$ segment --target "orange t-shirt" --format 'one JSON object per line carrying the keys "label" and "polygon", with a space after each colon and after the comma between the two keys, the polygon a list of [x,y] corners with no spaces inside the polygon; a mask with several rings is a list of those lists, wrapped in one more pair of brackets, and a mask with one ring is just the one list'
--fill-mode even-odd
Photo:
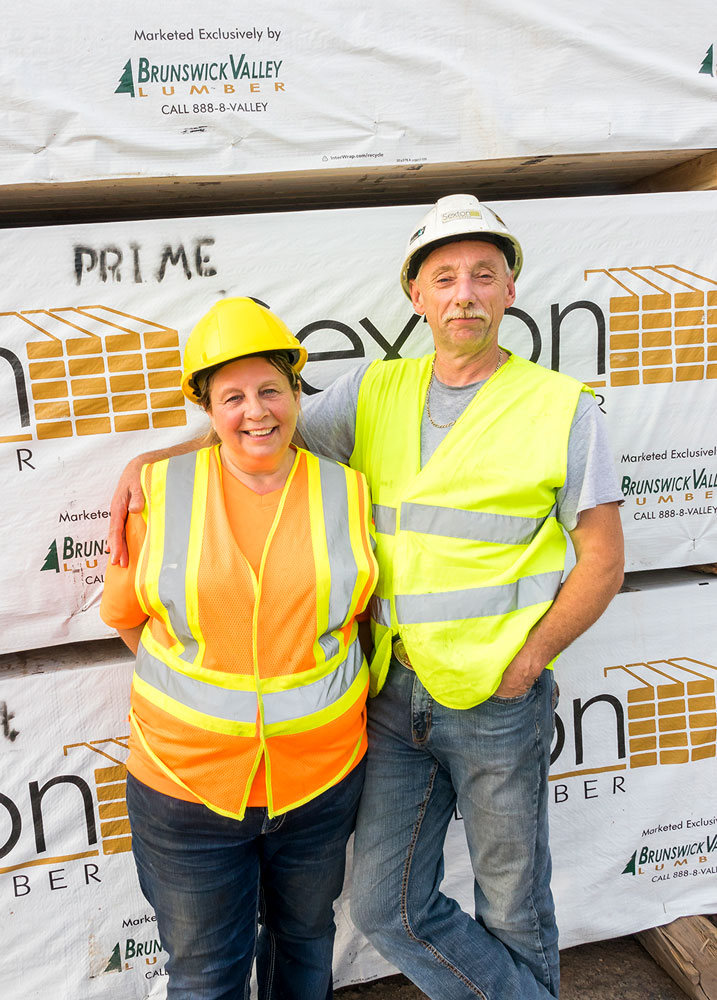
{"label": "orange t-shirt", "polygon": [[[255,493],[224,468],[222,478],[223,493],[227,515],[234,538],[257,576],[267,536],[273,523],[282,494],[282,488],[265,495]],[[146,533],[146,524],[141,514],[130,514],[127,524],[128,568],[108,564],[105,574],[104,589],[100,610],[103,621],[115,628],[133,628],[146,620],[146,616],[138,600],[134,582],[140,552]],[[128,768],[134,777],[155,790],[172,797],[195,802],[200,800],[170,778],[153,762],[138,740],[131,740]],[[263,756],[252,782],[247,803],[248,807],[267,806],[265,763]]]}

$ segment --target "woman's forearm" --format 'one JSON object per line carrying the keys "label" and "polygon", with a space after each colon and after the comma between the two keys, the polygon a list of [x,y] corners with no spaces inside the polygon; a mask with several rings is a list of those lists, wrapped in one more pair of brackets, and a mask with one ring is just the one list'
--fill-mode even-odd
{"label": "woman's forearm", "polygon": [[131,651],[136,655],[141,635],[147,620],[132,628],[116,628],[120,637]]}

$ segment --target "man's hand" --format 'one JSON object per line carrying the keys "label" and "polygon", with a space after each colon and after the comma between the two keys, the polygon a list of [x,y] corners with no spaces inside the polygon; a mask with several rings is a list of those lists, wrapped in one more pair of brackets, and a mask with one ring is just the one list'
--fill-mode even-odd
{"label": "man's hand", "polygon": [[495,692],[496,696],[508,699],[523,695],[529,690],[542,672],[550,658],[544,662],[542,656],[535,659],[530,650],[524,645],[518,652],[503,673],[500,685]]}
{"label": "man's hand", "polygon": [[142,465],[197,450],[203,446],[203,438],[197,438],[169,448],[143,454],[130,461],[123,471],[113,495],[110,507],[109,545],[111,562],[126,567],[129,561],[125,530],[126,520],[129,513],[139,513],[143,510],[145,501],[141,486],[140,476]]}
{"label": "man's hand", "polygon": [[122,567],[128,566],[128,553],[125,528],[128,514],[141,512],[144,506],[144,496],[141,488],[140,473],[145,460],[140,456],[130,461],[123,471],[121,475],[110,504],[110,520],[109,537],[110,557],[112,565],[119,563]]}
{"label": "man's hand", "polygon": [[529,633],[525,643],[504,671],[501,683],[495,693],[498,697],[511,698],[524,694],[532,685],[546,666],[576,638],[598,619],[622,584],[624,559],[622,530],[617,502],[581,511],[576,528],[569,532],[576,552],[576,564],[564,582],[553,604]]}

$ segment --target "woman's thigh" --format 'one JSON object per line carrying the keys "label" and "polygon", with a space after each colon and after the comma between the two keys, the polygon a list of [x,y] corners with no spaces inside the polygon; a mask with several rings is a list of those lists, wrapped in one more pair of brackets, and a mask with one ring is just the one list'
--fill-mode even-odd
{"label": "woman's thigh", "polygon": [[169,957],[166,967],[169,975],[168,996],[173,999],[212,1000],[216,998],[244,998],[255,947],[259,878],[259,840],[254,817],[240,822],[220,816],[200,804],[175,799],[149,789],[129,775],[126,791],[133,841],[133,851],[142,890],[155,911],[161,942]]}
{"label": "woman's thigh", "polygon": [[341,891],[344,877],[346,845],[353,828],[364,777],[365,764],[362,760],[343,780],[307,804],[269,822],[262,843],[261,874],[261,929],[257,946],[257,973],[260,999],[266,1000],[328,1000],[332,995],[332,965],[335,930],[333,903]]}
{"label": "woman's thigh", "polygon": [[353,830],[365,773],[365,760],[362,760],[342,781],[308,803],[269,822],[261,847],[261,884],[263,903],[262,919],[272,930],[309,938],[319,936],[333,929],[333,902],[341,892],[344,877],[346,845]]}

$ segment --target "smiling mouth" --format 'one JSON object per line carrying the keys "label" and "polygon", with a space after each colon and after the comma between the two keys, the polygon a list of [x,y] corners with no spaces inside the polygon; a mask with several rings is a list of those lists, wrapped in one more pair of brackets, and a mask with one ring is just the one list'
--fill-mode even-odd
{"label": "smiling mouth", "polygon": [[242,432],[253,438],[263,438],[268,437],[277,428],[273,427],[266,429],[250,430]]}

